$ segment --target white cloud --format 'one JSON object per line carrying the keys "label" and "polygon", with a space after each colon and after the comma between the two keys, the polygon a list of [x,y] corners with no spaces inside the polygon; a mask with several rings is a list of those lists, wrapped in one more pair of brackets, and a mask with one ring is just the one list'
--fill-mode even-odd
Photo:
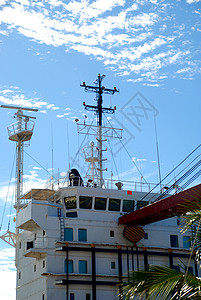
{"label": "white cloud", "polygon": [[[132,74],[136,74],[139,79],[142,73],[152,72],[156,79],[161,69],[168,68],[171,64],[178,63],[182,65],[181,68],[186,68],[187,61],[184,58],[192,59],[194,52],[192,47],[190,52],[185,49],[190,49],[183,37],[185,29],[184,24],[177,20],[177,16],[170,9],[174,9],[174,5],[168,5],[156,0],[139,0],[134,3],[130,3],[125,0],[96,0],[68,1],[68,3],[59,0],[43,1],[35,1],[31,3],[26,0],[13,1],[12,5],[4,7],[0,12],[0,23],[7,26],[6,33],[15,28],[21,34],[37,42],[57,47],[62,45],[66,46],[67,52],[71,49],[94,57],[98,60],[102,60],[107,67],[121,75],[126,76]],[[187,0],[189,4],[197,2],[199,0]],[[150,74],[141,79],[150,79]],[[164,57],[164,52],[164,45],[167,49]],[[52,106],[51,109],[56,110],[57,106]],[[196,22],[190,26],[195,28]],[[169,71],[168,76],[173,76]],[[42,108],[42,104],[38,107]],[[146,4],[146,11],[144,8]],[[196,73],[198,69],[195,68]]]}
{"label": "white cloud", "polygon": [[[23,94],[23,93],[19,88],[9,87],[11,88],[1,89],[0,92],[0,102],[3,104],[11,105],[16,106],[28,107],[33,108],[38,108],[36,109],[44,108],[48,109],[57,110],[60,108],[58,107],[57,107],[53,104],[48,104],[48,102],[41,100],[37,97],[31,97],[29,98]],[[46,111],[44,110],[42,110],[39,112],[46,113]]]}
{"label": "white cloud", "polygon": [[186,1],[188,4],[197,3],[201,1],[201,0],[186,0]]}
{"label": "white cloud", "polygon": [[15,267],[14,263],[15,255],[14,248],[3,248],[5,249],[0,248],[0,272],[1,292],[1,299],[6,300],[15,299],[16,275]]}

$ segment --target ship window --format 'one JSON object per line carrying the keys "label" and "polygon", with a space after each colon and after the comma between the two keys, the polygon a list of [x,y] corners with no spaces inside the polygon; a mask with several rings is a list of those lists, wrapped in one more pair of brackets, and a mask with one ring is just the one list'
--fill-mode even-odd
{"label": "ship window", "polygon": [[110,198],[109,201],[109,211],[120,211],[120,199],[114,199]]}
{"label": "ship window", "polygon": [[74,293],[70,293],[70,300],[75,300],[75,296]]}
{"label": "ship window", "polygon": [[80,196],[79,199],[79,207],[83,209],[91,209],[92,207],[92,197],[84,196]]}
{"label": "ship window", "polygon": [[112,230],[110,230],[110,237],[114,237],[114,231]]}
{"label": "ship window", "polygon": [[79,260],[79,273],[82,274],[86,274],[87,272],[87,261],[83,260]]}
{"label": "ship window", "polygon": [[27,250],[31,248],[33,248],[33,241],[28,241],[27,244]]}
{"label": "ship window", "polygon": [[87,241],[87,230],[85,229],[78,229],[78,240],[81,241]]}
{"label": "ship window", "polygon": [[185,249],[189,249],[191,247],[191,243],[190,236],[183,236],[183,248]]}
{"label": "ship window", "polygon": [[90,299],[90,294],[86,294],[86,300],[90,300],[91,298]]}
{"label": "ship window", "polygon": [[134,210],[134,201],[132,200],[123,200],[123,212],[133,212]]}
{"label": "ship window", "polygon": [[111,269],[115,269],[115,262],[112,261],[111,264]]}
{"label": "ship window", "polygon": [[[73,260],[68,260],[68,273],[73,273]],[[67,260],[65,260],[65,263],[64,272],[67,273]]]}
{"label": "ship window", "polygon": [[76,211],[72,212],[70,212],[66,213],[66,217],[73,218],[77,218],[78,216]]}
{"label": "ship window", "polygon": [[67,210],[68,209],[73,209],[77,208],[76,201],[76,196],[72,196],[70,197],[64,197],[64,202]]}
{"label": "ship window", "polygon": [[64,228],[64,240],[67,241],[73,241],[73,229],[71,228]]}
{"label": "ship window", "polygon": [[147,205],[148,205],[148,201],[137,201],[137,210]]}
{"label": "ship window", "polygon": [[34,272],[36,272],[36,265],[34,265]]}
{"label": "ship window", "polygon": [[178,248],[178,236],[176,235],[170,235],[170,243],[171,247],[175,247]]}
{"label": "ship window", "polygon": [[173,265],[173,270],[175,270],[179,272],[180,272],[180,267],[176,265]]}
{"label": "ship window", "polygon": [[102,198],[96,197],[95,200],[95,204],[94,209],[97,210],[106,210],[107,198]]}

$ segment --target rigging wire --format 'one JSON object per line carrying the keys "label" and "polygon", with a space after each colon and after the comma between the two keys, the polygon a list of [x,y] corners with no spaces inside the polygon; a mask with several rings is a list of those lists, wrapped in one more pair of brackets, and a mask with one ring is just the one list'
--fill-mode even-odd
{"label": "rigging wire", "polygon": [[[44,167],[35,159],[29,154],[24,150],[24,153],[27,155],[35,162],[45,171],[51,176],[52,176],[52,173],[51,173]],[[57,181],[57,177],[56,179],[53,175],[54,180]]]}
{"label": "rigging wire", "polygon": [[[157,158],[158,170],[159,178],[159,182],[161,182],[161,172],[160,165],[159,150],[158,137],[157,132],[156,121],[156,117],[154,113],[154,122],[155,134],[156,144]],[[160,185],[160,191],[161,189],[161,183]]]}
{"label": "rigging wire", "polygon": [[7,204],[9,192],[10,187],[13,173],[14,166],[16,153],[14,154],[14,158],[13,160],[11,172],[9,182],[8,188],[7,192],[6,199],[4,206],[2,217],[0,228],[0,232],[1,231],[3,223],[5,212]]}
{"label": "rigging wire", "polygon": [[118,179],[119,182],[120,180],[117,167],[114,157],[114,155],[110,142],[109,138],[108,140],[108,144],[112,155],[112,160],[114,164]]}
{"label": "rigging wire", "polygon": [[[136,169],[137,169],[141,176],[144,180],[147,185],[148,185],[148,184],[142,173],[133,159],[127,149],[123,142],[122,142],[120,138],[120,142],[124,149],[134,165]],[[108,121],[110,125],[113,129],[117,136],[118,136],[118,134],[114,128],[113,128],[111,123],[108,119]]]}
{"label": "rigging wire", "polygon": [[176,167],[172,170],[158,183],[146,194],[140,199],[142,200],[147,197],[150,193],[152,193],[153,190],[157,187],[171,174],[185,161],[197,150],[198,150],[201,145],[200,143],[196,148],[181,161]]}
{"label": "rigging wire", "polygon": [[[14,191],[13,191],[11,204],[10,207],[9,217],[8,226],[8,232],[10,228],[10,222],[12,214],[13,205],[14,199]],[[15,190],[14,186],[13,185],[13,190]]]}
{"label": "rigging wire", "polygon": [[[186,169],[199,157],[201,156],[201,154],[198,155],[185,167],[176,175],[177,177]],[[197,177],[190,182],[191,179],[188,180],[187,183],[184,184],[181,188],[182,190],[187,187],[190,183],[194,181]],[[172,178],[166,185],[168,186],[172,181]],[[154,197],[155,199],[155,195],[153,196],[148,200],[151,201]],[[169,189],[165,192],[167,192],[167,194],[173,189]],[[176,184],[177,182],[176,180],[173,185],[170,186],[170,188]],[[154,202],[158,201],[160,199],[158,199],[160,196],[158,198],[154,200]],[[164,195],[164,193],[161,194]]]}

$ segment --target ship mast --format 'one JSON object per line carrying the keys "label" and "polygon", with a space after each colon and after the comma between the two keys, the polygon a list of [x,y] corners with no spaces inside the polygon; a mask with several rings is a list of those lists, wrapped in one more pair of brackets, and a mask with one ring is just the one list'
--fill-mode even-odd
{"label": "ship mast", "polygon": [[[29,119],[36,119],[35,117],[24,115],[22,111],[28,111],[37,112],[38,109],[19,107],[13,106],[1,105],[0,108],[16,109],[17,111],[14,116],[18,121],[13,124],[7,127],[8,131],[9,140],[16,142],[16,187],[15,202],[16,216],[23,205],[21,197],[23,193],[23,152],[24,142],[30,141],[33,133],[34,125],[34,121]],[[17,227],[15,234],[9,231],[7,233],[0,237],[2,239],[11,245],[16,247],[15,243],[17,243],[17,238],[19,233],[19,229]]]}
{"label": "ship mast", "polygon": [[96,93],[96,97],[97,105],[95,106],[90,105],[86,105],[84,101],[83,104],[84,105],[86,110],[93,111],[97,114],[97,142],[98,158],[98,162],[99,186],[102,187],[104,183],[103,178],[103,171],[106,169],[103,169],[103,160],[104,162],[103,155],[103,142],[106,140],[103,140],[102,135],[102,117],[103,113],[106,113],[111,114],[115,112],[116,108],[117,107],[111,108],[112,107],[108,108],[102,106],[103,102],[103,98],[102,95],[104,94],[108,94],[112,95],[116,92],[119,92],[115,86],[114,89],[105,88],[102,84],[102,80],[104,79],[105,75],[102,75],[98,74],[98,78],[95,81],[95,86],[86,85],[85,81],[80,86],[85,88],[85,91],[95,92]]}

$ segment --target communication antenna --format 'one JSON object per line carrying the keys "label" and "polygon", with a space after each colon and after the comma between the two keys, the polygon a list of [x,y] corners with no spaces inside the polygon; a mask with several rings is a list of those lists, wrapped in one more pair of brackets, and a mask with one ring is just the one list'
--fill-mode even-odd
{"label": "communication antenna", "polygon": [[95,81],[95,86],[86,85],[85,81],[84,83],[79,86],[84,87],[85,91],[94,92],[96,93],[96,97],[97,105],[95,106],[90,105],[86,105],[84,101],[83,104],[86,110],[90,111],[94,111],[97,115],[97,138],[98,162],[99,182],[100,187],[102,187],[104,183],[103,180],[103,171],[106,169],[103,169],[103,150],[102,146],[105,139],[103,141],[102,126],[102,114],[105,113],[112,114],[116,111],[116,107],[112,108],[107,108],[102,106],[103,102],[102,95],[104,94],[108,94],[112,95],[117,92],[119,92],[115,86],[114,89],[105,88],[102,84],[102,80],[104,79],[105,75],[102,75],[98,74],[98,78]]}

